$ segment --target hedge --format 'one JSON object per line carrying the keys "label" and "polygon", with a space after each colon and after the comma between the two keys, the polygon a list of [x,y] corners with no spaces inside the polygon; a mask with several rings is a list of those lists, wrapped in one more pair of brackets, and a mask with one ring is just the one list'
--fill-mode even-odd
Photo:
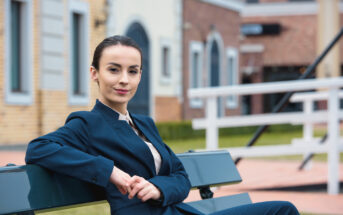
{"label": "hedge", "polygon": [[[163,140],[169,140],[188,139],[195,138],[205,138],[205,130],[193,130],[192,127],[191,121],[181,121],[179,122],[161,122],[156,124],[156,125]],[[219,136],[239,135],[246,134],[253,134],[257,130],[258,126],[251,126],[247,127],[225,128],[219,128]],[[266,132],[277,132],[294,131],[298,131],[302,129],[302,125],[293,125],[286,124],[282,125],[274,125],[270,126]]]}

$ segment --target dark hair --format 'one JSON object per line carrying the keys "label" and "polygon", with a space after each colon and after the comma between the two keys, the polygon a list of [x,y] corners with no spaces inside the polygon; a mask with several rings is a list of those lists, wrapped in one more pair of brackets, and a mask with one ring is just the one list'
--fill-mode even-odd
{"label": "dark hair", "polygon": [[142,56],[142,51],[141,49],[135,41],[129,37],[126,36],[116,35],[104,39],[103,41],[99,43],[94,52],[92,63],[92,66],[97,70],[99,70],[99,62],[102,55],[103,50],[108,47],[117,45],[119,44],[125,46],[132,47],[138,50],[141,56],[141,70],[143,61]]}

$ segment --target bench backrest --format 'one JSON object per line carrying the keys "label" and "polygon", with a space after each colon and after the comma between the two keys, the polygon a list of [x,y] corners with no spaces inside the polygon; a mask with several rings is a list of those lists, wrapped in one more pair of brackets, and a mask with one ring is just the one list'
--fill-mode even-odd
{"label": "bench backrest", "polygon": [[187,172],[192,185],[192,187],[217,186],[217,185],[224,184],[237,183],[242,181],[237,169],[231,157],[229,152],[225,151],[213,151],[209,152],[192,152],[188,153],[178,154],[178,157],[182,162]]}
{"label": "bench backrest", "polygon": [[[58,174],[35,165],[25,165],[23,166],[13,166],[0,168],[0,192],[1,196],[0,207],[0,214],[23,212],[24,211],[32,211],[51,208],[103,200],[106,198],[103,190],[96,186],[76,179],[68,176]],[[240,182],[241,179],[229,153],[224,151],[218,152],[185,153],[177,155],[183,163],[190,178],[192,187],[203,187],[215,185]]]}

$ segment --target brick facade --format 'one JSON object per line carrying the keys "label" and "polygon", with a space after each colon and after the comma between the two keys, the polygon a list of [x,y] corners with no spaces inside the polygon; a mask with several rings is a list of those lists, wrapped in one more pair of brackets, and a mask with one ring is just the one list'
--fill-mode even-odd
{"label": "brick facade", "polygon": [[316,56],[316,48],[317,22],[316,15],[298,15],[296,16],[279,16],[257,17],[243,17],[242,23],[254,23],[265,24],[276,23],[280,24],[282,29],[280,35],[272,36],[264,35],[266,36],[255,36],[245,37],[241,44],[261,44],[264,46],[263,59],[263,66],[286,65],[307,65],[313,62]]}
{"label": "brick facade", "polygon": [[[183,21],[184,25],[183,36],[183,90],[183,96],[184,100],[183,105],[183,119],[190,119],[196,117],[203,117],[203,108],[197,109],[191,108],[189,102],[187,94],[190,82],[189,77],[190,73],[189,68],[189,47],[190,41],[198,41],[203,43],[204,47],[204,65],[206,65],[206,58],[207,60],[206,51],[207,53],[206,47],[207,37],[214,31],[220,34],[223,41],[223,47],[219,47],[223,50],[223,55],[220,59],[225,61],[225,51],[227,47],[234,47],[238,48],[239,44],[239,35],[240,17],[238,12],[225,8],[195,0],[183,0]],[[208,86],[208,78],[206,66],[203,67],[203,86]],[[226,110],[227,114],[235,114],[239,113],[239,108],[232,110]]]}
{"label": "brick facade", "polygon": [[[264,69],[266,67],[302,67],[300,73],[305,71],[306,67],[312,64],[319,54],[317,49],[318,43],[318,31],[318,18],[317,14],[299,15],[269,16],[250,16],[242,17],[242,24],[248,24],[252,23],[259,24],[280,24],[282,29],[280,35],[247,36],[242,38],[241,45],[254,44],[262,45],[264,49],[261,53],[257,53],[251,54],[241,53],[240,58],[241,67],[243,68],[248,66],[253,58],[255,70],[249,78],[252,83],[258,83],[266,81],[264,78],[265,74]],[[253,113],[263,113],[263,96],[257,95],[252,97],[251,108]],[[343,13],[340,16],[340,23],[343,23]],[[341,65],[343,62],[343,56],[341,52],[340,57]],[[343,50],[343,44],[341,41],[339,44],[341,50]],[[267,1],[267,0],[262,3],[274,3],[274,1]]]}
{"label": "brick facade", "polygon": [[177,97],[166,97],[156,96],[155,99],[155,120],[159,122],[170,121],[179,121],[182,119],[181,116],[181,105]]}
{"label": "brick facade", "polygon": [[[50,132],[63,125],[68,114],[73,111],[84,110],[88,110],[94,105],[97,94],[97,86],[93,83],[90,84],[90,104],[86,106],[72,106],[68,104],[67,83],[64,91],[50,90],[43,90],[39,88],[40,78],[41,59],[40,52],[40,46],[42,42],[40,38],[41,27],[40,12],[41,1],[33,1],[33,46],[33,80],[34,99],[31,105],[24,106],[12,105],[6,104],[4,97],[4,84],[0,86],[0,145],[13,144],[23,144],[40,135]],[[89,62],[91,62],[92,54],[95,47],[106,35],[106,27],[105,23],[96,27],[95,24],[95,19],[104,20],[105,0],[95,1],[89,0],[85,0],[89,5],[89,38],[90,42],[89,51]],[[1,14],[0,21],[0,28],[4,30],[4,13]],[[4,50],[3,46],[4,42],[4,34],[0,34],[0,49]],[[65,82],[68,83],[69,71],[68,67],[65,68]],[[0,73],[0,83],[4,83],[4,73]],[[0,1],[0,10],[4,11],[4,1]],[[64,7],[68,12],[68,1],[63,1]],[[4,62],[6,57],[2,54],[0,57],[0,61]],[[4,72],[4,63],[1,63],[0,68]],[[68,50],[67,45],[65,45],[66,52]],[[84,71],[88,73],[90,71]]]}

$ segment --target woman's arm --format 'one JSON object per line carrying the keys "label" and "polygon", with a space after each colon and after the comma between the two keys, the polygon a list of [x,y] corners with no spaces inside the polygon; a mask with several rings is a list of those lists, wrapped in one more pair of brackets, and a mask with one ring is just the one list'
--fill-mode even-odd
{"label": "woman's arm", "polygon": [[104,187],[106,187],[109,182],[110,176],[114,167],[113,161],[110,160],[102,156],[96,156],[86,153],[87,151],[89,138],[88,137],[88,130],[86,121],[80,117],[69,117],[65,125],[54,132],[45,135],[31,141],[28,146],[25,159],[27,164],[36,164],[52,170],[56,172],[68,175]]}

